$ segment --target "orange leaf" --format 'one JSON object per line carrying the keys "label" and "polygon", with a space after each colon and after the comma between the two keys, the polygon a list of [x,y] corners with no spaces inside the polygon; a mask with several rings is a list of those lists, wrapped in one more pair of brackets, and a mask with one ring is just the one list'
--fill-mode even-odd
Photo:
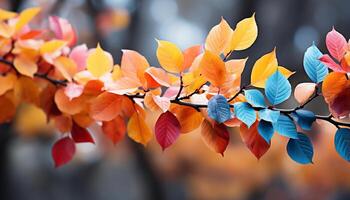
{"label": "orange leaf", "polygon": [[205,119],[202,123],[201,128],[202,128],[201,132],[202,138],[208,147],[214,151],[223,155],[229,143],[230,136],[225,125],[216,123],[212,124],[207,120]]}
{"label": "orange leaf", "polygon": [[83,94],[87,95],[96,96],[100,94],[101,92],[102,94],[102,89],[104,85],[104,83],[102,81],[98,80],[91,80],[87,82],[84,87]]}
{"label": "orange leaf", "polygon": [[40,101],[39,95],[40,93],[38,84],[35,80],[28,77],[22,76],[23,77],[19,77],[16,82],[14,88],[14,97],[16,104],[18,104],[22,102],[33,103],[31,104],[39,105]]}
{"label": "orange leaf", "polygon": [[314,83],[301,83],[297,85],[294,91],[294,96],[298,103],[300,104],[304,104],[314,93],[316,89],[316,84]]}
{"label": "orange leaf", "polygon": [[196,45],[188,48],[183,52],[184,60],[182,67],[182,71],[184,71],[188,69],[192,64],[196,57],[202,53],[202,46],[200,45]]}
{"label": "orange leaf", "polygon": [[16,108],[14,104],[11,100],[4,96],[0,96],[0,123],[3,123],[11,121],[15,114],[16,110]]}
{"label": "orange leaf", "polygon": [[73,122],[71,116],[63,114],[62,115],[56,116],[53,118],[55,127],[62,133],[66,133],[71,131]]}
{"label": "orange leaf", "polygon": [[101,121],[109,121],[121,114],[121,110],[122,96],[114,94],[107,92],[105,92],[101,94],[92,102],[91,107],[90,113],[92,117],[96,120]]}
{"label": "orange leaf", "polygon": [[14,59],[14,63],[13,63],[18,72],[22,74],[23,75],[29,76],[29,77],[33,78],[34,74],[38,71],[38,67],[35,61],[24,56],[19,56]]}
{"label": "orange leaf", "polygon": [[269,145],[260,135],[257,128],[258,126],[258,121],[257,121],[249,128],[244,124],[242,122],[240,129],[240,131],[241,137],[243,141],[252,153],[259,159],[265,154],[270,147],[270,143]]}
{"label": "orange leaf", "polygon": [[245,67],[246,61],[249,59],[247,58],[243,59],[232,59],[226,62],[225,63],[226,69],[228,73],[235,74],[238,76],[242,76],[240,75],[242,74]]}
{"label": "orange leaf", "polygon": [[148,87],[152,88],[159,87],[161,85],[167,87],[171,86],[170,85],[170,79],[168,75],[163,69],[154,67],[150,67],[146,70],[145,74],[145,78],[146,78],[148,83],[152,83],[153,81],[157,83],[159,85],[154,84],[153,87],[149,86],[152,84],[147,84],[149,85]]}
{"label": "orange leaf", "polygon": [[221,54],[229,44],[233,31],[230,26],[223,17],[220,23],[212,28],[209,33],[206,39],[205,45],[205,49],[208,50],[217,55]]}
{"label": "orange leaf", "polygon": [[116,118],[110,121],[103,122],[102,127],[103,133],[115,144],[122,140],[124,138],[126,131],[126,127],[124,119],[120,116],[117,116]]}
{"label": "orange leaf", "polygon": [[192,107],[176,105],[177,104],[172,104],[170,110],[177,118],[179,120],[181,127],[180,133],[187,133],[192,131],[198,128],[201,124],[203,120],[203,118],[202,114],[193,108]]}
{"label": "orange leaf", "polygon": [[225,82],[226,76],[226,71],[225,64],[218,55],[216,55],[208,51],[205,51],[205,52],[202,59],[200,63],[201,72],[204,77],[214,86],[219,87]]}
{"label": "orange leaf", "polygon": [[72,115],[76,114],[80,112],[84,109],[85,105],[85,98],[81,97],[78,97],[71,100],[65,95],[64,88],[60,88],[62,89],[58,89],[55,94],[55,102],[60,111],[64,113]]}
{"label": "orange leaf", "polygon": [[146,58],[139,53],[135,51],[131,50],[122,50],[123,53],[121,62],[121,66],[122,74],[125,76],[133,79],[141,84],[145,84],[146,82],[145,78],[144,77],[144,73],[149,66],[150,66]]}
{"label": "orange leaf", "polygon": [[75,63],[72,59],[71,59],[67,57],[61,56],[54,60],[54,65],[56,68],[61,74],[65,79],[71,82],[72,81],[72,77],[77,73],[77,67]]}
{"label": "orange leaf", "polygon": [[128,136],[136,142],[140,143],[146,146],[147,144],[151,139],[153,134],[152,133],[150,129],[147,125],[145,121],[145,114],[142,108],[136,107],[136,110],[129,120],[127,126],[127,130]]}
{"label": "orange leaf", "polygon": [[0,76],[0,96],[4,94],[8,91],[14,88],[15,83],[17,79],[17,76],[12,73],[9,73],[3,76]]}

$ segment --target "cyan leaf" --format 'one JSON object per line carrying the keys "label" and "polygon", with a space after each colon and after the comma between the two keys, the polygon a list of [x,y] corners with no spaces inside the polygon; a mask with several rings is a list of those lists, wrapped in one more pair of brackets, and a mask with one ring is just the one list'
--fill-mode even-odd
{"label": "cyan leaf", "polygon": [[263,109],[259,111],[259,115],[260,119],[262,119],[266,121],[272,122],[273,123],[277,121],[280,115],[280,111],[276,111],[272,110],[265,108],[267,109]]}
{"label": "cyan leaf", "polygon": [[294,112],[293,111],[292,116],[293,118],[303,130],[311,130],[313,122],[315,122],[316,118],[314,113],[310,111],[306,110],[298,110]]}
{"label": "cyan leaf", "polygon": [[245,90],[245,97],[248,103],[255,107],[259,107],[263,108],[267,106],[266,105],[265,100],[263,95],[259,90],[255,89],[251,89],[249,90]]}
{"label": "cyan leaf", "polygon": [[313,146],[310,140],[305,134],[299,133],[298,134],[298,138],[300,139],[295,139],[291,138],[288,143],[287,146],[287,152],[290,157],[295,161],[301,164],[305,164],[312,163],[313,155],[314,154],[313,150]]}
{"label": "cyan leaf", "polygon": [[308,48],[304,54],[304,58],[303,63],[305,71],[308,76],[313,82],[318,83],[322,82],[328,73],[328,68],[318,59],[323,55],[320,51],[316,46],[314,43],[313,45]]}
{"label": "cyan leaf", "polygon": [[256,114],[254,109],[246,102],[239,102],[234,104],[234,113],[237,118],[248,126],[248,129],[256,120]]}
{"label": "cyan leaf", "polygon": [[209,117],[213,119],[219,123],[222,123],[230,119],[231,119],[231,114],[230,107],[225,97],[221,95],[215,95],[209,100],[208,105],[208,113]]}
{"label": "cyan leaf", "polygon": [[343,128],[339,128],[336,133],[335,136],[334,142],[336,151],[337,151],[340,156],[347,161],[350,162],[350,129]]}
{"label": "cyan leaf", "polygon": [[287,116],[283,114],[281,114],[278,119],[277,122],[273,123],[274,129],[277,132],[281,135],[284,136],[291,138],[298,139],[298,135],[297,132],[296,127],[292,119],[291,119]]}
{"label": "cyan leaf", "polygon": [[268,121],[262,120],[260,120],[258,126],[258,130],[259,134],[263,137],[266,142],[270,144],[270,141],[274,133],[274,129],[272,123]]}
{"label": "cyan leaf", "polygon": [[267,98],[272,105],[276,105],[281,103],[288,99],[290,97],[291,93],[291,86],[289,82],[285,76],[277,70],[274,74],[270,76],[266,82],[265,90],[265,94]]}

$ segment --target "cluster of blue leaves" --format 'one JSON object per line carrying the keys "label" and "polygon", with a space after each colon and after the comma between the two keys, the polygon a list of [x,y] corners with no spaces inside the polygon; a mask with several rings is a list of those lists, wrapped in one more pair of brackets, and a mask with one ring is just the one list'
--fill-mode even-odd
{"label": "cluster of blue leaves", "polygon": [[[311,130],[312,125],[316,118],[313,112],[303,109],[299,109],[291,113],[286,114],[272,108],[271,107],[279,104],[287,100],[291,94],[291,86],[287,78],[277,70],[274,74],[270,76],[266,82],[265,91],[265,96],[259,89],[250,89],[244,91],[247,102],[238,102],[233,104],[234,110],[234,116],[236,117],[250,128],[256,122],[257,118],[256,111],[258,111],[259,120],[258,125],[258,132],[267,143],[270,143],[275,131],[276,132],[283,136],[290,138],[287,147],[288,155],[295,161],[302,164],[312,163],[313,151],[313,147],[309,138],[304,134],[297,132],[296,124],[298,124],[302,130]],[[208,101],[208,115],[220,124],[232,118],[229,104],[224,96],[220,95],[215,95]],[[267,102],[265,99],[266,96]]]}

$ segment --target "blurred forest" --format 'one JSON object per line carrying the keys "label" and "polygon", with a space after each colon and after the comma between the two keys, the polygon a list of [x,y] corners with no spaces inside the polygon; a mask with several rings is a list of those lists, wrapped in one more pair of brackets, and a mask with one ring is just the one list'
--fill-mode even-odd
{"label": "blurred forest", "polygon": [[[77,158],[71,163],[59,169],[55,169],[51,159],[50,150],[56,136],[53,132],[32,134],[20,133],[11,128],[12,124],[4,124],[0,130],[0,199],[54,200],[135,199],[165,199],[169,200],[182,199],[248,199],[304,199],[308,200],[318,199],[341,200],[350,199],[350,166],[336,154],[333,145],[334,127],[324,124],[322,130],[314,130],[309,133],[313,141],[315,149],[315,164],[304,166],[298,165],[288,158],[285,148],[287,140],[282,137],[275,137],[268,153],[258,161],[249,151],[241,141],[238,130],[232,130],[232,139],[224,157],[209,150],[202,141],[197,131],[181,136],[174,146],[163,152],[154,141],[146,148],[127,139],[115,146],[101,137],[97,127],[90,127],[97,141],[97,145],[79,144]],[[276,47],[278,59],[281,65],[298,72],[291,79],[293,85],[307,80],[302,64],[304,50],[314,41],[322,51],[326,52],[324,40],[327,33],[333,26],[346,36],[350,36],[349,11],[350,1],[345,0],[178,0],[15,0],[0,0],[0,7],[14,11],[20,11],[27,7],[40,6],[43,10],[35,25],[44,26],[49,15],[56,15],[68,19],[76,29],[78,34],[78,43],[86,43],[90,47],[96,46],[98,41],[104,49],[113,54],[115,61],[119,62],[122,48],[137,50],[146,57],[153,66],[159,66],[155,54],[156,45],[155,38],[169,40],[184,48],[191,45],[203,43],[210,28],[219,22],[222,16],[233,26],[240,20],[250,16],[255,12],[259,30],[258,40],[249,50],[236,53],[232,57],[249,57],[243,77],[243,83],[249,82],[250,70],[256,59]],[[307,107],[319,114],[328,114],[325,104],[320,99]],[[293,99],[281,106],[290,107],[297,105]],[[149,119],[150,123],[154,123],[155,119]]]}

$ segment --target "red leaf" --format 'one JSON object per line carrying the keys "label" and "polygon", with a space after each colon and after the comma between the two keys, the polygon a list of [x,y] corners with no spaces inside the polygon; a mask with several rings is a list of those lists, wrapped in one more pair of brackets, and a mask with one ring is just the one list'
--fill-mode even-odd
{"label": "red leaf", "polygon": [[347,44],[346,40],[343,35],[338,32],[333,28],[332,31],[329,32],[326,37],[326,45],[328,50],[331,55],[339,61],[341,60],[345,53],[346,52]]}
{"label": "red leaf", "polygon": [[334,61],[328,54],[326,54],[324,55],[318,59],[329,68],[336,72],[342,72],[344,71],[341,66]]}
{"label": "red leaf", "polygon": [[224,157],[224,153],[229,143],[230,136],[228,131],[225,125],[223,124],[219,124],[215,122],[214,121],[212,125],[208,120],[204,120],[202,123],[201,128],[202,128],[201,132],[202,138],[208,147],[210,148],[214,151],[223,155]]}
{"label": "red leaf", "polygon": [[124,119],[120,116],[117,116],[116,118],[110,121],[107,121],[103,122],[102,127],[103,133],[115,144],[122,140],[124,138],[126,131],[126,127]]}
{"label": "red leaf", "polygon": [[240,134],[243,141],[253,154],[259,159],[265,154],[270,147],[270,144],[269,144],[262,138],[258,132],[257,128],[258,126],[258,121],[256,121],[248,130],[248,128],[243,122],[240,128]]}
{"label": "red leaf", "polygon": [[156,138],[158,142],[162,147],[163,151],[164,150],[174,143],[175,141],[179,136],[181,127],[179,122],[175,116],[171,112],[167,111],[167,112],[161,114],[157,121],[155,125],[155,132]]}
{"label": "red leaf", "polygon": [[74,123],[73,124],[72,128],[71,133],[73,140],[77,143],[95,143],[94,140],[91,135],[86,129],[79,126],[78,124]]}
{"label": "red leaf", "polygon": [[61,166],[71,161],[76,151],[76,149],[74,141],[69,137],[65,137],[55,142],[52,148],[52,156],[55,163],[55,166],[56,168]]}

